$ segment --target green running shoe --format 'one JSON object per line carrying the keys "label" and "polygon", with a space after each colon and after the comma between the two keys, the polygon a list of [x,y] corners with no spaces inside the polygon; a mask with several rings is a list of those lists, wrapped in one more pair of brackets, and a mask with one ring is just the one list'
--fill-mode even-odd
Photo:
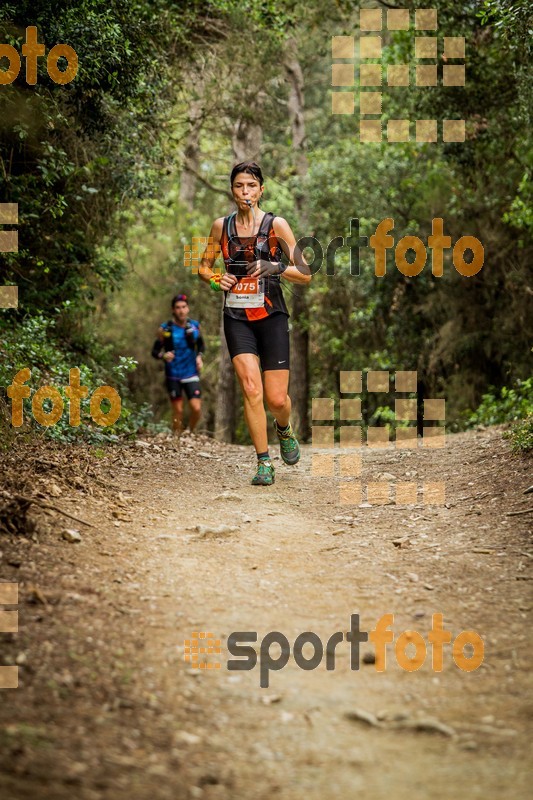
{"label": "green running shoe", "polygon": [[268,486],[273,484],[275,480],[275,470],[271,460],[262,459],[258,461],[256,474],[251,482],[252,485],[261,486]]}
{"label": "green running shoe", "polygon": [[295,465],[300,459],[300,449],[299,444],[289,423],[287,431],[282,433],[278,428],[277,422],[275,425],[276,431],[280,444],[280,454],[283,461],[289,465]]}

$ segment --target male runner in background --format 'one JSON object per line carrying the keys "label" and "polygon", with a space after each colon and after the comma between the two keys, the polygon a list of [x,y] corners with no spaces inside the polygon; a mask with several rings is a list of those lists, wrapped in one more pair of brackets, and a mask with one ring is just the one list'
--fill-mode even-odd
{"label": "male runner in background", "polygon": [[165,361],[166,386],[170,399],[173,417],[172,426],[174,432],[179,434],[182,430],[183,410],[183,392],[187,396],[189,403],[189,429],[193,432],[201,416],[201,391],[199,373],[202,368],[202,354],[205,350],[199,322],[188,318],[189,310],[187,295],[179,294],[172,299],[172,319],[162,324],[152,350],[152,356]]}

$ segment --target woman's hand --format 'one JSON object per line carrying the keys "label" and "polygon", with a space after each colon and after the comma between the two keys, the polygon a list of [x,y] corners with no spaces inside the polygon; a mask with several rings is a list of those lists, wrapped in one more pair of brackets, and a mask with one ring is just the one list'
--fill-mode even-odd
{"label": "woman's hand", "polygon": [[225,291],[229,291],[236,282],[237,284],[237,277],[234,275],[229,273],[225,273],[221,276],[220,283],[220,287]]}
{"label": "woman's hand", "polygon": [[257,278],[280,274],[280,262],[272,262],[265,259],[259,259],[247,265],[247,273],[252,277]]}

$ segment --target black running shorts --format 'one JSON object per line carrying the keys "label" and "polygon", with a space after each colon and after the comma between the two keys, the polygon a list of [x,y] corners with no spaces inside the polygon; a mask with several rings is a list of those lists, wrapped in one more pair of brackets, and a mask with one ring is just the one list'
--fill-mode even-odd
{"label": "black running shorts", "polygon": [[224,313],[224,328],[226,340],[231,358],[244,353],[251,353],[259,357],[262,370],[274,370],[289,369],[290,356],[289,335],[289,323],[288,316],[283,313],[273,313],[266,318],[254,321],[235,319]]}
{"label": "black running shorts", "polygon": [[166,387],[171,399],[178,399],[182,397],[182,393],[184,392],[189,400],[194,399],[199,399],[201,396],[201,390],[199,377],[194,380],[188,380],[184,381],[174,378],[166,378]]}

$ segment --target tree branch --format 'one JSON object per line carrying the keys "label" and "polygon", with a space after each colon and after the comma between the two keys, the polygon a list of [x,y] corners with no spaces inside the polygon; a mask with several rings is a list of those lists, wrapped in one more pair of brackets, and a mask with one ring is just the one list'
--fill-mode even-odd
{"label": "tree branch", "polygon": [[217,193],[223,194],[228,200],[233,200],[232,194],[227,190],[216,186],[212,184],[206,179],[196,170],[190,166],[186,164],[185,168],[195,175],[196,178],[209,189]]}

